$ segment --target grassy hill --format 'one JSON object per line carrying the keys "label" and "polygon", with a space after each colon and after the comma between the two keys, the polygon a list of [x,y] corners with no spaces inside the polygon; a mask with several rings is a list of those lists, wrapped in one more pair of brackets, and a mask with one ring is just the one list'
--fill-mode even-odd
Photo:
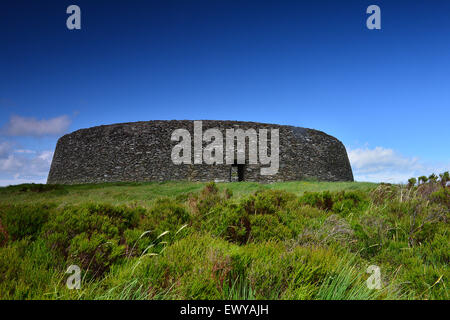
{"label": "grassy hill", "polygon": [[[269,184],[248,183],[196,183],[192,182],[128,183],[65,186],[51,185],[23,185],[0,188],[0,299],[448,299],[449,227],[448,223],[450,200],[448,188],[435,181],[408,187],[395,185],[349,182],[336,183],[301,181]],[[66,287],[67,267],[78,264],[82,271],[81,290],[70,290]],[[378,266],[381,273],[381,289],[369,289],[366,280],[372,275],[366,272],[370,265]]]}

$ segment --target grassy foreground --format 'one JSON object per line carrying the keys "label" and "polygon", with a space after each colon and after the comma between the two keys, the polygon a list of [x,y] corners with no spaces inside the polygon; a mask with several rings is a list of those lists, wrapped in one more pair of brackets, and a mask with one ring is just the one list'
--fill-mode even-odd
{"label": "grassy foreground", "polygon": [[[70,186],[24,185],[0,188],[0,299],[448,299],[449,229],[448,223],[450,203],[449,188],[434,180],[417,186],[405,186],[365,183],[334,183],[302,181],[268,184],[242,182],[225,184],[180,182],[150,183],[126,183]],[[82,271],[81,289],[69,290],[65,283],[70,274],[64,274],[70,265],[78,265]],[[367,280],[375,275],[365,272],[372,265],[380,267],[381,289],[368,289]]]}

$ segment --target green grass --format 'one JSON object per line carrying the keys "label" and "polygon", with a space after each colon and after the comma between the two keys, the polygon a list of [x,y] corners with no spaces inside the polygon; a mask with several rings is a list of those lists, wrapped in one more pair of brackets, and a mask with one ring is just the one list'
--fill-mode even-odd
{"label": "green grass", "polygon": [[[109,203],[115,205],[127,204],[131,202],[135,202],[143,206],[151,205],[154,200],[161,197],[174,197],[192,192],[200,191],[205,185],[205,183],[195,182],[172,182],[125,183],[86,184],[82,185],[60,186],[56,189],[43,192],[31,191],[33,190],[21,191],[25,185],[0,188],[0,203],[46,203],[55,201],[63,205],[70,204],[76,204],[88,202],[96,202]],[[369,190],[375,188],[376,184],[372,183],[358,182],[321,182],[298,181],[294,182],[282,182],[270,184],[263,184],[250,182],[218,183],[219,189],[229,188],[237,196],[242,196],[256,191],[260,189],[275,189],[288,191],[300,195],[307,191],[323,191],[327,190],[331,191],[350,190]]]}
{"label": "green grass", "polygon": [[[368,183],[299,181],[268,184],[248,183],[211,183],[179,182],[151,183],[119,183],[65,186],[25,185],[0,188],[0,299],[292,299],[448,299],[450,236],[448,224],[450,197],[448,189],[435,182],[409,187]],[[66,287],[67,267],[73,264],[80,266],[82,273],[81,290],[70,290]],[[365,283],[370,275],[365,271],[370,264],[381,268],[382,290],[369,289]]]}

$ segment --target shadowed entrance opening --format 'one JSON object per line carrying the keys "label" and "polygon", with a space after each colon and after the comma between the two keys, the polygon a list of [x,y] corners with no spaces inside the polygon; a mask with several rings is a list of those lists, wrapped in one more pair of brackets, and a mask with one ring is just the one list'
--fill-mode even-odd
{"label": "shadowed entrance opening", "polygon": [[231,166],[230,177],[230,181],[233,182],[237,182],[244,181],[245,164],[236,164],[236,163]]}

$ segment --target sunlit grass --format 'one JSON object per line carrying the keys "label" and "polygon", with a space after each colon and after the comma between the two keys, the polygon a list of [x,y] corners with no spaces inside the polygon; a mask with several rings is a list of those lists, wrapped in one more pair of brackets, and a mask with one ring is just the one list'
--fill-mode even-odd
{"label": "sunlit grass", "polygon": [[[207,183],[180,181],[178,182],[172,181],[170,182],[124,183],[115,183],[93,184],[62,186],[58,190],[46,192],[19,192],[19,186],[5,187],[0,187],[0,202],[13,203],[35,202],[42,203],[54,201],[64,204],[77,204],[87,202],[99,202],[117,205],[133,202],[143,206],[149,206],[156,199],[162,197],[175,197],[180,195],[200,191]],[[307,191],[322,191],[327,190],[331,191],[346,190],[369,190],[374,188],[378,185],[374,183],[358,182],[326,182],[304,181],[294,181],[292,182],[281,182],[269,184],[263,184],[251,182],[217,183],[220,189],[229,188],[235,196],[242,196],[256,191],[262,189],[268,189],[285,190],[300,195]]]}

